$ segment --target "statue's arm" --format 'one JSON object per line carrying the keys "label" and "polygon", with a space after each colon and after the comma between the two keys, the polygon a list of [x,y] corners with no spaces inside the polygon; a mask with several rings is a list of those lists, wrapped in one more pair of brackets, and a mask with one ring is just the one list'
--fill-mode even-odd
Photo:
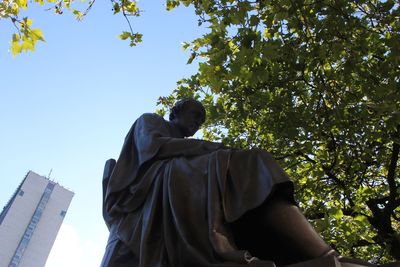
{"label": "statue's arm", "polygon": [[143,114],[137,121],[135,128],[135,145],[141,158],[144,159],[157,158],[162,159],[174,157],[184,156],[188,157],[193,156],[203,155],[220,149],[225,148],[223,144],[204,140],[194,139],[176,138],[171,136],[167,128],[166,123],[162,117],[155,114]]}
{"label": "statue's arm", "polygon": [[184,156],[186,157],[203,155],[224,148],[224,145],[221,143],[212,142],[204,140],[194,139],[175,138],[167,137],[159,137],[164,140],[163,144],[160,148],[157,154],[157,158],[167,158],[171,157]]}

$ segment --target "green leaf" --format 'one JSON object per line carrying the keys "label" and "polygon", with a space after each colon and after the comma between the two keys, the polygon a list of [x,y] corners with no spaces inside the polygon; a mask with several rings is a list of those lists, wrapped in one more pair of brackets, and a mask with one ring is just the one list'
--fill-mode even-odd
{"label": "green leaf", "polygon": [[120,36],[119,34],[119,38],[123,40],[125,40],[131,37],[131,33],[126,31],[124,31]]}
{"label": "green leaf", "polygon": [[166,8],[169,12],[170,11],[178,6],[179,6],[180,2],[177,0],[167,0],[166,4]]}
{"label": "green leaf", "polygon": [[119,13],[121,9],[120,6],[118,2],[114,2],[113,8],[114,14],[115,14]]}
{"label": "green leaf", "polygon": [[130,45],[131,47],[135,46],[139,43],[142,42],[142,34],[137,33],[133,33],[125,31],[119,36],[120,39],[125,40],[129,39],[130,41]]}
{"label": "green leaf", "polygon": [[197,54],[196,52],[192,52],[190,57],[189,58],[187,62],[187,64],[191,64],[195,58],[196,58]]}
{"label": "green leaf", "polygon": [[13,34],[12,37],[12,41],[15,42],[19,42],[20,38],[19,34]]}
{"label": "green leaf", "polygon": [[189,0],[181,0],[181,1],[185,7],[188,7],[191,3],[193,1]]}
{"label": "green leaf", "polygon": [[76,19],[78,20],[82,20],[82,19],[84,15],[81,11],[74,9],[72,9],[72,13],[74,14]]}
{"label": "green leaf", "polygon": [[184,51],[188,50],[186,49],[189,48],[191,44],[187,42],[183,42],[182,45],[183,52]]}
{"label": "green leaf", "polygon": [[250,26],[255,26],[259,24],[260,20],[258,16],[254,15],[253,14],[250,18]]}

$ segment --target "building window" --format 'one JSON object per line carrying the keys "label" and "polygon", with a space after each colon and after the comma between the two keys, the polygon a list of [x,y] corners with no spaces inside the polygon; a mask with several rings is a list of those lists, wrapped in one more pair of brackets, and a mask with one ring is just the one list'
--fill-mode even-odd
{"label": "building window", "polygon": [[66,213],[66,211],[62,210],[60,214],[61,217],[65,217]]}
{"label": "building window", "polygon": [[18,196],[23,196],[24,195],[24,191],[21,189],[20,189],[18,194],[20,195]]}
{"label": "building window", "polygon": [[[28,226],[25,230],[24,234],[13,256],[9,265],[9,267],[17,267],[23,254],[27,246],[39,221],[49,199],[54,187],[53,183],[49,182],[39,202]],[[19,195],[21,195],[21,191],[24,192],[20,189]]]}

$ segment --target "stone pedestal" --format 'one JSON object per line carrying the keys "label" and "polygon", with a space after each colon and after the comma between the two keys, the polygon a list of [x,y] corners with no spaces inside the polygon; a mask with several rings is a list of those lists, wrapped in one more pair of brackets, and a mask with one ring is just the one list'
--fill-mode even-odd
{"label": "stone pedestal", "polygon": [[[353,263],[351,259],[350,258],[349,262],[339,262],[337,258],[333,256],[326,256],[328,257],[324,257],[312,260],[284,266],[276,266],[272,262],[262,261],[254,261],[247,266],[252,267],[359,267],[376,266],[371,264],[372,265],[358,264],[356,259]],[[393,264],[382,265],[381,267],[400,267],[397,263],[391,263]]]}
{"label": "stone pedestal", "polygon": [[268,261],[254,261],[248,264],[247,266],[252,267],[361,267],[358,265],[349,265],[343,266],[336,258],[332,256],[327,256],[329,257],[325,257],[312,260],[284,266],[277,266],[273,263]]}
{"label": "stone pedestal", "polygon": [[353,266],[354,265],[344,266],[339,262],[338,262],[337,258],[333,256],[329,256],[327,257],[319,258],[312,260],[298,263],[284,266],[287,267],[359,267],[359,265]]}

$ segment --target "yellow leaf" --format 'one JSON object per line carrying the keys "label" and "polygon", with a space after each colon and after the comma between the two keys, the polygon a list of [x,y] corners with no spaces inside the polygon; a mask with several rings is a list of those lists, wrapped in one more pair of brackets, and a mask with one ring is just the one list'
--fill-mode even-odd
{"label": "yellow leaf", "polygon": [[271,34],[267,28],[264,30],[264,34],[263,34],[265,39],[267,39],[271,37]]}
{"label": "yellow leaf", "polygon": [[33,41],[29,40],[24,42],[23,41],[21,48],[24,51],[30,51],[28,50],[34,51],[34,45]]}
{"label": "yellow leaf", "polygon": [[71,1],[69,0],[64,0],[63,3],[64,1],[64,6],[69,9],[71,4]]}
{"label": "yellow leaf", "polygon": [[19,13],[19,8],[18,4],[15,3],[12,7],[11,9],[11,13],[14,15],[18,15]]}
{"label": "yellow leaf", "polygon": [[15,56],[21,52],[22,50],[22,46],[18,43],[20,42],[14,42],[14,40],[11,44],[11,51],[13,55],[14,56]]}
{"label": "yellow leaf", "polygon": [[12,36],[12,40],[13,42],[17,42],[21,39],[20,38],[19,34],[13,34]]}
{"label": "yellow leaf", "polygon": [[19,0],[19,4],[25,11],[27,8],[27,0]]}
{"label": "yellow leaf", "polygon": [[45,41],[43,37],[43,34],[41,30],[37,28],[31,30],[32,35],[34,35],[34,39],[43,41],[43,42]]}
{"label": "yellow leaf", "polygon": [[24,21],[28,28],[29,27],[30,27],[32,23],[32,20],[27,18],[24,18]]}

